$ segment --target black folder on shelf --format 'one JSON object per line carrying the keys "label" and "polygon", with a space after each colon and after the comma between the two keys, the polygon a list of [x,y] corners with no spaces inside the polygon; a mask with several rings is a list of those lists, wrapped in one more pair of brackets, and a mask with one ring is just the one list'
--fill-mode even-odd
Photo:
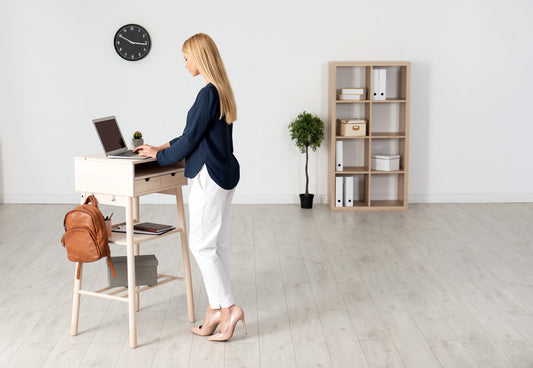
{"label": "black folder on shelf", "polygon": [[[148,234],[159,235],[175,229],[175,227],[171,225],[168,225],[150,222],[142,222],[134,225],[134,233],[139,234]],[[114,232],[125,233],[126,231],[126,225],[124,224],[113,229]]]}

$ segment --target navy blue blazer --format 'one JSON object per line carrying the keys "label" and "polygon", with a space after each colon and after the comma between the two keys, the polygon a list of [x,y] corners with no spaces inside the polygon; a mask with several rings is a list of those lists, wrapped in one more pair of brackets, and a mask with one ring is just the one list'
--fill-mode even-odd
{"label": "navy blue blazer", "polygon": [[233,153],[233,147],[232,132],[233,124],[228,125],[224,119],[220,119],[220,102],[218,92],[215,86],[211,82],[199,91],[195,102],[188,113],[186,125],[182,135],[170,141],[170,147],[158,152],[156,157],[159,164],[163,166],[178,162],[185,158],[185,177],[194,178],[205,164],[211,178],[222,188],[228,190],[232,189],[238,184],[240,176],[240,166]]}

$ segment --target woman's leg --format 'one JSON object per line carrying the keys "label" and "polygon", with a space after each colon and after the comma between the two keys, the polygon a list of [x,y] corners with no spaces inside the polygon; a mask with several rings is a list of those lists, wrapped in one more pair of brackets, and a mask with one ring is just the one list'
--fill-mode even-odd
{"label": "woman's leg", "polygon": [[223,211],[221,221],[221,227],[217,239],[217,252],[223,265],[226,270],[226,273],[229,278],[230,273],[229,264],[230,242],[231,234],[231,215],[230,211],[234,190],[232,190],[230,194],[225,197],[226,203],[223,208]]}
{"label": "woman's leg", "polygon": [[191,251],[194,256],[201,271],[211,308],[226,308],[234,304],[234,298],[229,279],[229,207],[235,190],[225,190],[221,188],[210,178],[205,165],[200,172],[194,179],[189,198],[189,221],[190,225],[189,242]]}

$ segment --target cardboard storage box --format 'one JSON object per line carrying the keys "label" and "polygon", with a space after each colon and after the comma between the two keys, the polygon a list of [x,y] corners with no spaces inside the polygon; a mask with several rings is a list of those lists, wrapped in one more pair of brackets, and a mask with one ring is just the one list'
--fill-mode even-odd
{"label": "cardboard storage box", "polygon": [[[137,286],[144,285],[152,286],[157,284],[157,269],[158,261],[155,255],[137,255],[135,258],[136,284]],[[127,256],[119,256],[115,257],[111,257],[117,277],[113,278],[108,265],[107,269],[109,287],[127,287]]]}
{"label": "cardboard storage box", "polygon": [[347,120],[341,119],[337,119],[337,127],[338,135],[343,136],[366,136],[366,120],[358,119],[351,119]]}
{"label": "cardboard storage box", "polygon": [[371,169],[381,171],[395,171],[399,170],[400,166],[400,154],[372,154],[371,159]]}

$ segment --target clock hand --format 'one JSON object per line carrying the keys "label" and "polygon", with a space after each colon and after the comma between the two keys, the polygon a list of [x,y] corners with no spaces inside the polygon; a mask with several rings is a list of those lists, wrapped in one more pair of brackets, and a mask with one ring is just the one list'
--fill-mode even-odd
{"label": "clock hand", "polygon": [[126,38],[121,34],[119,34],[119,37],[124,39],[132,44],[135,44],[135,42],[133,42]]}
{"label": "clock hand", "polygon": [[133,42],[129,41],[133,44],[142,45],[147,45],[147,44],[146,40],[144,43],[134,42]]}

